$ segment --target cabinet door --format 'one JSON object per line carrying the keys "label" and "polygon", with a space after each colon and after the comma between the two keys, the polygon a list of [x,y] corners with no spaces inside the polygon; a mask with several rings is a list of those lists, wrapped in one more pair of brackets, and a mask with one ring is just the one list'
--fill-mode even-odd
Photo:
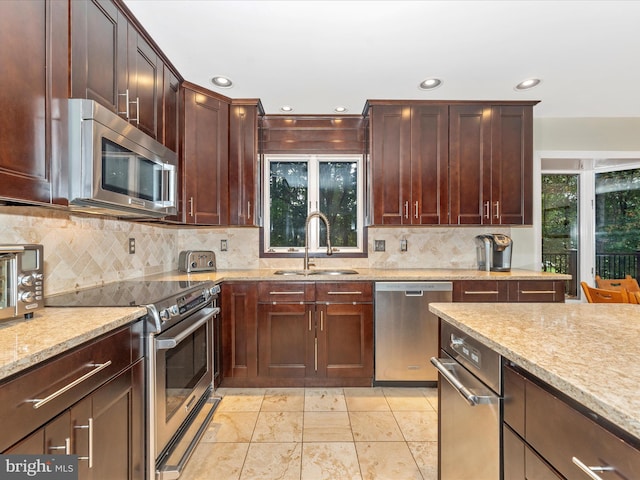
{"label": "cabinet door", "polygon": [[317,327],[318,346],[317,351],[317,375],[322,377],[335,378],[373,378],[373,304],[336,304],[317,305],[317,313],[319,317]]}
{"label": "cabinet door", "polygon": [[307,377],[314,376],[317,365],[315,358],[316,347],[315,342],[315,319],[313,306],[304,304],[260,304],[258,318],[258,374],[262,377]]}
{"label": "cabinet door", "polygon": [[448,170],[448,108],[445,104],[433,106],[412,106],[411,113],[411,195],[409,209],[410,221],[405,223],[425,225],[448,224],[448,183],[449,179]]}
{"label": "cabinet door", "polygon": [[221,300],[222,332],[222,357],[223,379],[232,378],[253,378],[257,376],[257,352],[258,348],[256,335],[257,325],[257,288],[255,282],[225,282],[222,287]]}
{"label": "cabinet door", "polygon": [[532,224],[533,179],[532,158],[532,106],[493,106],[492,111],[492,139],[491,143],[492,161],[491,220],[491,224],[506,224],[513,225]]}
{"label": "cabinet door", "polygon": [[159,130],[163,132],[162,143],[168,148],[175,152],[178,152],[178,132],[179,110],[179,90],[180,82],[176,75],[165,65],[164,68],[163,103],[162,128]]}
{"label": "cabinet door", "polygon": [[182,173],[183,191],[182,200],[183,222],[191,224],[228,225],[228,126],[229,104],[220,99],[183,86],[184,125],[181,129],[183,141],[182,156],[183,168]]}
{"label": "cabinet door", "polygon": [[372,106],[370,130],[371,152],[371,173],[373,212],[373,225],[399,225],[410,222],[409,207],[411,196],[411,108],[407,106]]}
{"label": "cabinet door", "polygon": [[469,224],[478,225],[491,223],[491,207],[490,203],[491,187],[491,107],[482,105],[452,105],[449,109],[450,135],[449,144],[450,186],[450,224]]}
{"label": "cabinet door", "polygon": [[157,54],[137,31],[134,26],[130,24],[128,38],[128,84],[130,108],[130,115],[129,120],[141,130],[155,139],[159,138],[158,119],[161,115],[162,105],[163,64],[159,59]]}
{"label": "cabinet door", "polygon": [[4,454],[71,454],[71,429],[70,412],[67,410],[51,421],[44,426],[40,428],[26,438],[4,452]]}
{"label": "cabinet door", "polygon": [[258,136],[258,109],[257,105],[234,105],[230,106],[229,147],[229,220],[231,225],[259,225],[259,220],[256,214],[258,212],[260,172],[259,167]]}
{"label": "cabinet door", "polygon": [[[2,23],[0,30],[0,61],[3,82],[0,98],[0,197],[46,203],[59,201],[53,184],[63,158],[66,158],[66,100],[67,95],[68,15],[66,3],[40,0],[28,1],[13,0],[0,2],[0,16]],[[56,99],[55,108],[53,104],[52,99]]]}
{"label": "cabinet door", "polygon": [[127,54],[128,22],[115,4],[109,0],[71,1],[71,17],[72,21],[71,34],[71,97],[92,99],[120,114],[125,118],[126,104],[125,94],[127,87]]}
{"label": "cabinet door", "polygon": [[144,452],[143,363],[141,361],[101,387],[89,396],[71,408],[71,419],[73,430],[74,453],[79,455],[79,477],[85,479],[141,479],[144,471],[143,456]]}

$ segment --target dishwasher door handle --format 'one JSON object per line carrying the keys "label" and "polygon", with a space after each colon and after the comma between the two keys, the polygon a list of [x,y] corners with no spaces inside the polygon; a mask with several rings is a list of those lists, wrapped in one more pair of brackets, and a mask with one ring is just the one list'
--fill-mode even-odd
{"label": "dishwasher door handle", "polygon": [[483,404],[488,404],[495,403],[500,399],[496,396],[490,395],[476,395],[471,389],[466,386],[455,376],[454,371],[455,367],[462,368],[458,363],[453,360],[447,359],[440,359],[433,357],[429,360],[433,365],[448,382],[467,402],[471,407]]}

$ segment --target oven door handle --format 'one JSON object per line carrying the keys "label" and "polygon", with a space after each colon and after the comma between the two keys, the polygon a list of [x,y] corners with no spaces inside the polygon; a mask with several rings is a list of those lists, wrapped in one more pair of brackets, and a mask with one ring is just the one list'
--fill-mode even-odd
{"label": "oven door handle", "polygon": [[477,395],[460,381],[455,375],[454,371],[455,367],[462,368],[458,363],[452,360],[433,357],[429,360],[440,373],[467,402],[472,407],[482,404],[486,404],[495,403],[496,397],[487,395]]}
{"label": "oven door handle", "polygon": [[211,308],[205,308],[195,315],[196,318],[191,322],[182,322],[188,325],[179,329],[178,333],[171,332],[171,336],[163,337],[163,335],[156,336],[155,345],[156,350],[166,350],[174,348],[182,341],[220,312],[220,307],[213,307]]}

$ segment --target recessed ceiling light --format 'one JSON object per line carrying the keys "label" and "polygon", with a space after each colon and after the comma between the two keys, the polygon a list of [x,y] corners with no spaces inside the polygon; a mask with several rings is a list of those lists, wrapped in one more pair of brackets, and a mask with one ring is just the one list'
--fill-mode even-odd
{"label": "recessed ceiling light", "polygon": [[535,87],[541,83],[541,80],[536,78],[530,78],[532,79],[528,79],[521,82],[515,86],[515,90],[519,91],[523,90],[527,90],[532,88]]}
{"label": "recessed ceiling light", "polygon": [[342,106],[338,106],[333,110],[337,113],[343,113],[348,111],[348,109],[346,107]]}
{"label": "recessed ceiling light", "polygon": [[432,77],[424,80],[419,84],[419,88],[423,90],[431,90],[437,88],[443,84],[442,80],[438,78],[434,78]]}
{"label": "recessed ceiling light", "polygon": [[230,88],[233,86],[233,82],[227,77],[218,75],[219,76],[214,76],[211,80],[212,83],[216,86],[222,88]]}
{"label": "recessed ceiling light", "polygon": [[284,105],[280,107],[280,110],[284,112],[289,112],[293,111],[293,109],[292,107],[287,105]]}

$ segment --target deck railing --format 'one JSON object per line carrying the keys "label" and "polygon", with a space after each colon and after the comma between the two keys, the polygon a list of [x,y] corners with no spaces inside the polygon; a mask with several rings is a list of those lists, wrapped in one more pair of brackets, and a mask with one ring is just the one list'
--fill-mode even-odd
{"label": "deck railing", "polygon": [[[619,278],[623,278],[628,274],[640,281],[640,250],[632,253],[616,253],[596,254],[595,275],[598,275],[604,279]],[[572,280],[566,281],[565,290],[568,297],[578,297],[578,263],[577,250],[567,250],[567,251],[556,253],[546,253],[542,255],[543,271],[568,274],[572,275]]]}

